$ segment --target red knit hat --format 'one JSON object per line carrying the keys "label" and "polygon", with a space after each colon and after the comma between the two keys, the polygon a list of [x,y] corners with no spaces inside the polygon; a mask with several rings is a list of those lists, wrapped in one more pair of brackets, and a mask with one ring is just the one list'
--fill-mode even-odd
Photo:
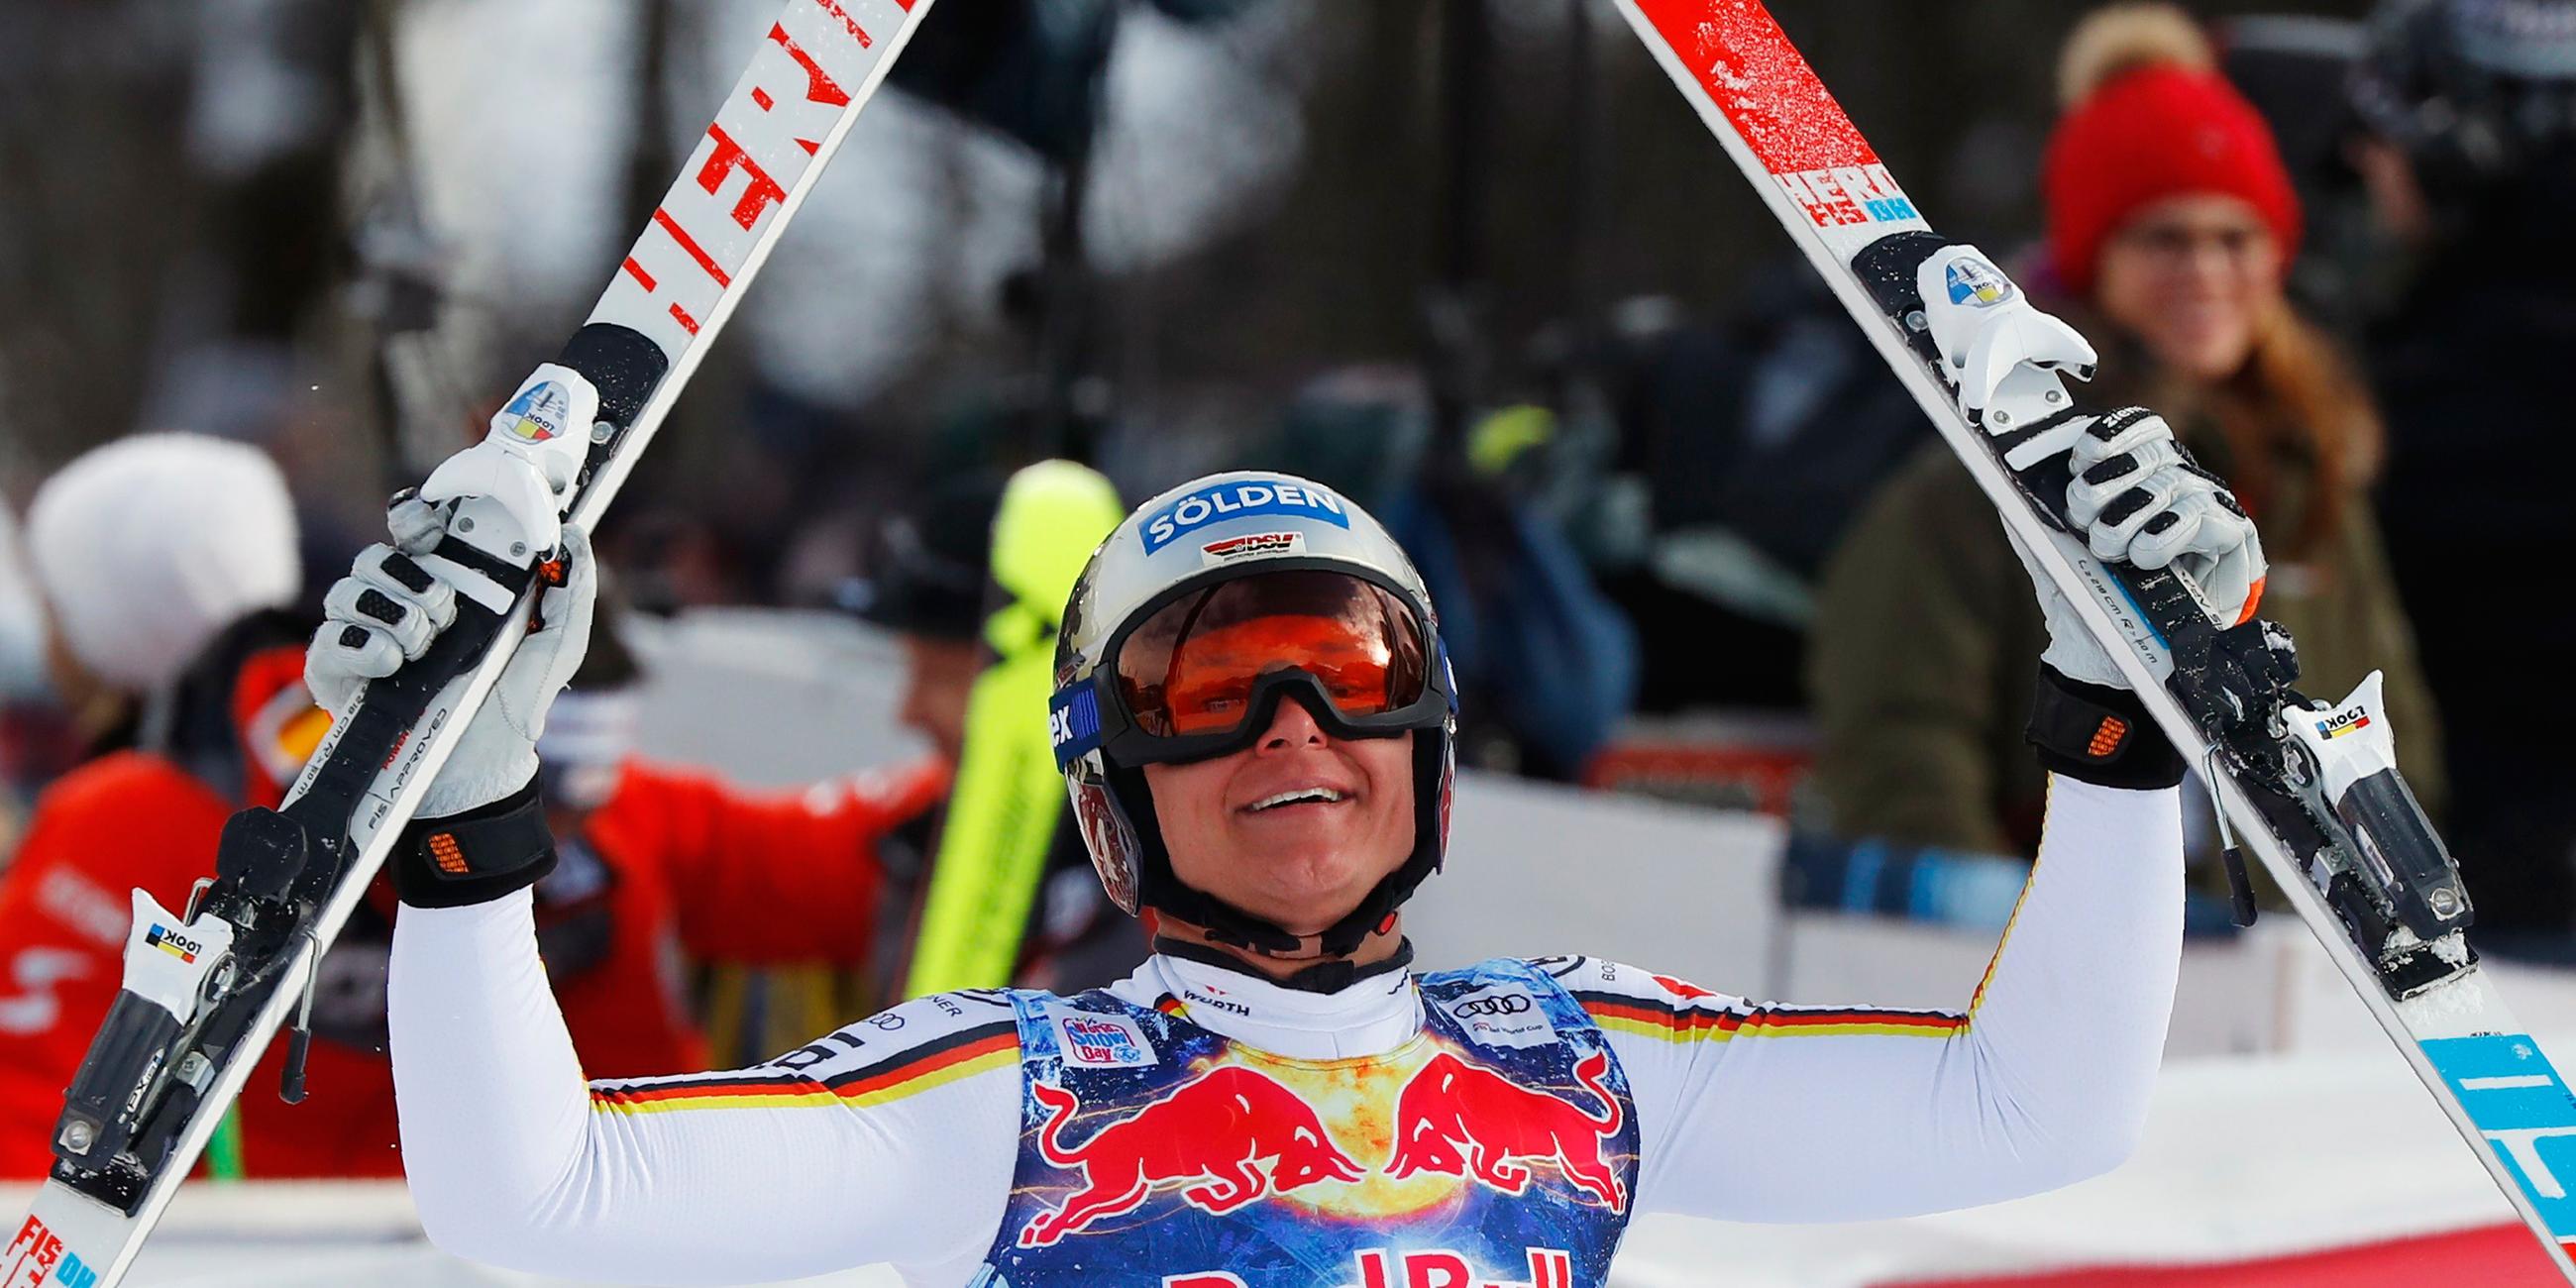
{"label": "red knit hat", "polygon": [[2047,147],[2042,178],[2051,257],[2064,282],[2079,295],[2091,294],[2104,241],[2139,210],[2164,198],[2212,192],[2241,198],[2255,209],[2280,243],[2285,266],[2303,234],[2300,204],[2270,129],[2252,105],[2215,69],[2215,55],[2191,18],[2165,5],[2128,5],[2098,13],[2071,36],[2061,77],[2068,107]]}

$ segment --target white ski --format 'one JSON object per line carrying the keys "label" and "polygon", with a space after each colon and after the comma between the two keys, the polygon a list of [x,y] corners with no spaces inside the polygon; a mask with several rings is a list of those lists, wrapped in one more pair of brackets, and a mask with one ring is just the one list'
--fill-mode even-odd
{"label": "white ski", "polygon": [[2496,995],[2463,937],[2471,911],[2457,871],[2397,774],[2374,676],[2342,704],[2311,703],[2294,692],[2268,643],[2283,637],[2267,622],[2211,623],[2187,577],[2102,565],[2069,530],[2063,515],[2067,449],[2083,427],[2060,372],[2090,378],[2094,351],[2072,328],[2041,312],[1982,254],[1939,238],[1759,0],[1616,0],[1622,13],[1988,494],[2091,625],[2167,734],[2213,785],[2223,826],[2254,851],[2571,1283],[2576,1207],[2564,1179],[2576,1176],[2576,1095]]}
{"label": "white ski", "polygon": [[[367,690],[336,723],[279,811],[247,810],[227,823],[212,878],[176,913],[137,891],[125,985],[76,1077],[53,1143],[57,1166],[0,1252],[0,1287],[110,1288],[119,1282],[276,1030],[310,987],[312,969],[366,889],[427,785],[508,660],[548,576],[562,521],[594,526],[821,173],[932,4],[932,0],[790,0],[587,319],[558,359],[532,374],[480,443],[442,464],[421,489],[447,516],[447,532],[434,556],[461,568],[469,602],[427,655]],[[293,1058],[284,1094],[300,1099],[300,1058]],[[307,1039],[299,1019],[293,1056]]]}

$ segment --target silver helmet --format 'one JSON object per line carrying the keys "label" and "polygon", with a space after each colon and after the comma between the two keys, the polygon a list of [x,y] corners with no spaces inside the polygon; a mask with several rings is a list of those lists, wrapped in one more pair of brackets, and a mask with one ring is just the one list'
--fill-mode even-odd
{"label": "silver helmet", "polygon": [[[1335,737],[1366,738],[1414,733],[1415,850],[1403,864],[1321,937],[1326,954],[1348,953],[1377,928],[1442,861],[1454,758],[1455,689],[1426,587],[1402,549],[1373,517],[1327,486],[1284,473],[1249,471],[1205,476],[1139,505],[1097,548],[1072,590],[1060,629],[1050,712],[1052,738],[1084,844],[1112,901],[1129,914],[1153,907],[1256,950],[1290,951],[1301,941],[1281,927],[1183,884],[1173,872],[1141,770],[1144,764],[1205,759],[1254,745],[1283,699],[1299,701]],[[1332,609],[1332,621],[1364,616],[1387,642],[1373,686],[1354,695],[1340,672],[1286,648],[1246,667],[1220,718],[1173,716],[1169,673],[1195,630],[1229,618],[1227,600],[1313,604],[1318,595],[1344,596],[1355,606]]]}

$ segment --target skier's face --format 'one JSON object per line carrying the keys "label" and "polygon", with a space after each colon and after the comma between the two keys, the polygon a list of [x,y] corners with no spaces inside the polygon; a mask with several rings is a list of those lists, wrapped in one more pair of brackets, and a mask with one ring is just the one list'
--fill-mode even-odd
{"label": "skier's face", "polygon": [[[1373,886],[1404,863],[1414,848],[1413,733],[1388,738],[1340,739],[1323,730],[1300,702],[1283,699],[1258,743],[1234,754],[1186,764],[1148,764],[1143,770],[1175,874],[1186,884],[1300,935],[1318,934],[1358,907]],[[1306,799],[1268,804],[1302,793]]]}
{"label": "skier's face", "polygon": [[2256,210],[2239,198],[2201,193],[2176,197],[2145,207],[2108,240],[2103,251],[2096,303],[2114,324],[2142,341],[2160,364],[2194,383],[2213,383],[2233,377],[2245,366],[2268,318],[2283,305],[2281,248]]}

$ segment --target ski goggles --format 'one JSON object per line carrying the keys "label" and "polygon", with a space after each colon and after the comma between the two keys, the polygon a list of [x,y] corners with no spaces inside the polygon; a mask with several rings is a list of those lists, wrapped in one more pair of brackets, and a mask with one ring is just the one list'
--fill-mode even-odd
{"label": "ski goggles", "polygon": [[1179,590],[1111,639],[1090,683],[1060,690],[1051,704],[1052,733],[1060,768],[1098,747],[1125,766],[1209,758],[1251,746],[1271,724],[1281,696],[1295,696],[1328,732],[1343,738],[1385,737],[1439,723],[1454,708],[1445,659],[1405,595],[1360,573],[1334,568],[1259,573]]}

